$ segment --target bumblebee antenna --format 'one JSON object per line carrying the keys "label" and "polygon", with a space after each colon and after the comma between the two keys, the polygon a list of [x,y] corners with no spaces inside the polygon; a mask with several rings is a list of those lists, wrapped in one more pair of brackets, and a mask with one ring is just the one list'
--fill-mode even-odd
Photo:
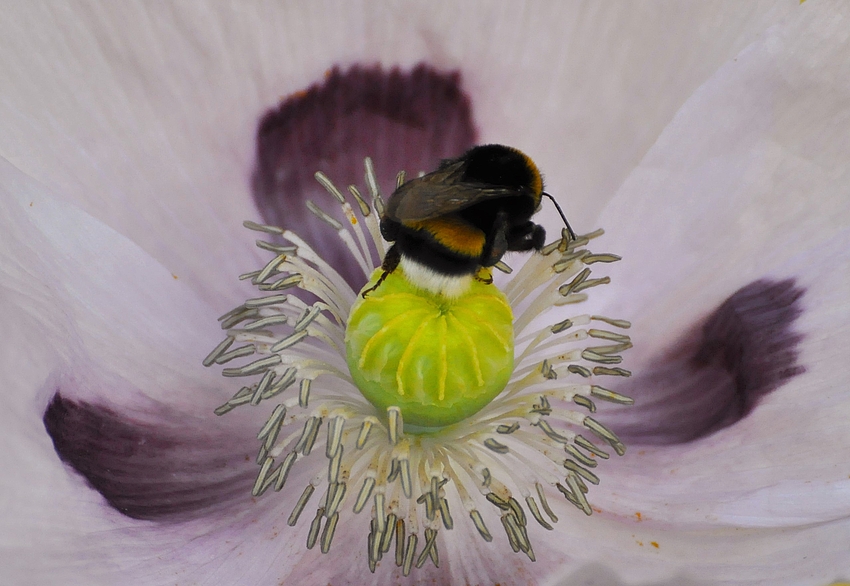
{"label": "bumblebee antenna", "polygon": [[571,227],[558,203],[552,195],[546,192],[542,192],[542,195],[548,197],[553,203],[561,217],[564,223],[572,241],[577,240],[577,236]]}

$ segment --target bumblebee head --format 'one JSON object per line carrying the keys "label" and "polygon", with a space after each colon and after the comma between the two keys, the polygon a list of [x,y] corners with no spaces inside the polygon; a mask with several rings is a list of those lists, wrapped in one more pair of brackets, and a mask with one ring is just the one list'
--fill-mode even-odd
{"label": "bumblebee head", "polygon": [[525,191],[533,198],[535,208],[539,205],[543,188],[543,179],[537,166],[528,156],[516,149],[502,145],[490,144],[475,147],[466,152],[461,158],[466,161],[463,178],[464,181],[475,182],[502,187],[517,188]]}

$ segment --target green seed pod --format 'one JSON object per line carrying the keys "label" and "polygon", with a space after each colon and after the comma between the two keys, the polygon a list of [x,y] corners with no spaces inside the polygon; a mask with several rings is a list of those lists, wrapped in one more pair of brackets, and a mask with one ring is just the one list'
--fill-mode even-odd
{"label": "green seed pod", "polygon": [[[345,339],[348,366],[355,383],[366,398],[382,413],[390,406],[400,406],[407,433],[441,427],[463,420],[483,408],[504,389],[512,373],[514,357],[513,318],[510,306],[504,294],[495,286],[474,281],[468,291],[459,297],[451,299],[414,287],[399,269],[387,276],[386,280],[365,298],[359,297],[349,316]],[[372,286],[383,271],[377,269],[364,289]]]}

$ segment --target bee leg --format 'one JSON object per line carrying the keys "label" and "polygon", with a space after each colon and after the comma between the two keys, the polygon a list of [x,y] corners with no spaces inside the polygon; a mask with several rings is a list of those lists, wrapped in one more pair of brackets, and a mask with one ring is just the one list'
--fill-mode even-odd
{"label": "bee leg", "polygon": [[485,273],[483,277],[480,270],[476,274],[474,278],[475,280],[484,284],[488,285],[493,283],[493,279],[492,274],[487,274]]}
{"label": "bee leg", "polygon": [[486,267],[495,265],[510,248],[510,243],[508,239],[508,218],[506,212],[500,211],[496,217],[494,224],[494,232],[488,237],[482,257],[481,265]]}
{"label": "bee leg", "polygon": [[396,245],[393,245],[387,252],[383,260],[381,267],[383,272],[375,284],[375,285],[365,290],[361,293],[361,297],[365,299],[368,294],[376,290],[381,285],[388,275],[395,271],[400,262],[401,256]]}

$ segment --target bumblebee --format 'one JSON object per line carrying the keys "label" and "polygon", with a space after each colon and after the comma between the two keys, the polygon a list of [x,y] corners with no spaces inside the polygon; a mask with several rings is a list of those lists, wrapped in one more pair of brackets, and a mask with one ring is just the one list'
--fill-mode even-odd
{"label": "bumblebee", "polygon": [[[400,266],[408,279],[420,288],[451,297],[461,295],[483,267],[494,267],[506,252],[540,250],[545,240],[545,228],[531,221],[545,195],[542,177],[536,165],[527,155],[511,147],[493,144],[473,147],[458,158],[444,160],[435,171],[404,183],[390,196],[380,223],[381,233],[385,240],[393,243],[382,262],[383,273],[374,286],[364,291],[363,297],[378,287],[386,277]],[[555,202],[571,236],[575,236],[560,209]]]}

